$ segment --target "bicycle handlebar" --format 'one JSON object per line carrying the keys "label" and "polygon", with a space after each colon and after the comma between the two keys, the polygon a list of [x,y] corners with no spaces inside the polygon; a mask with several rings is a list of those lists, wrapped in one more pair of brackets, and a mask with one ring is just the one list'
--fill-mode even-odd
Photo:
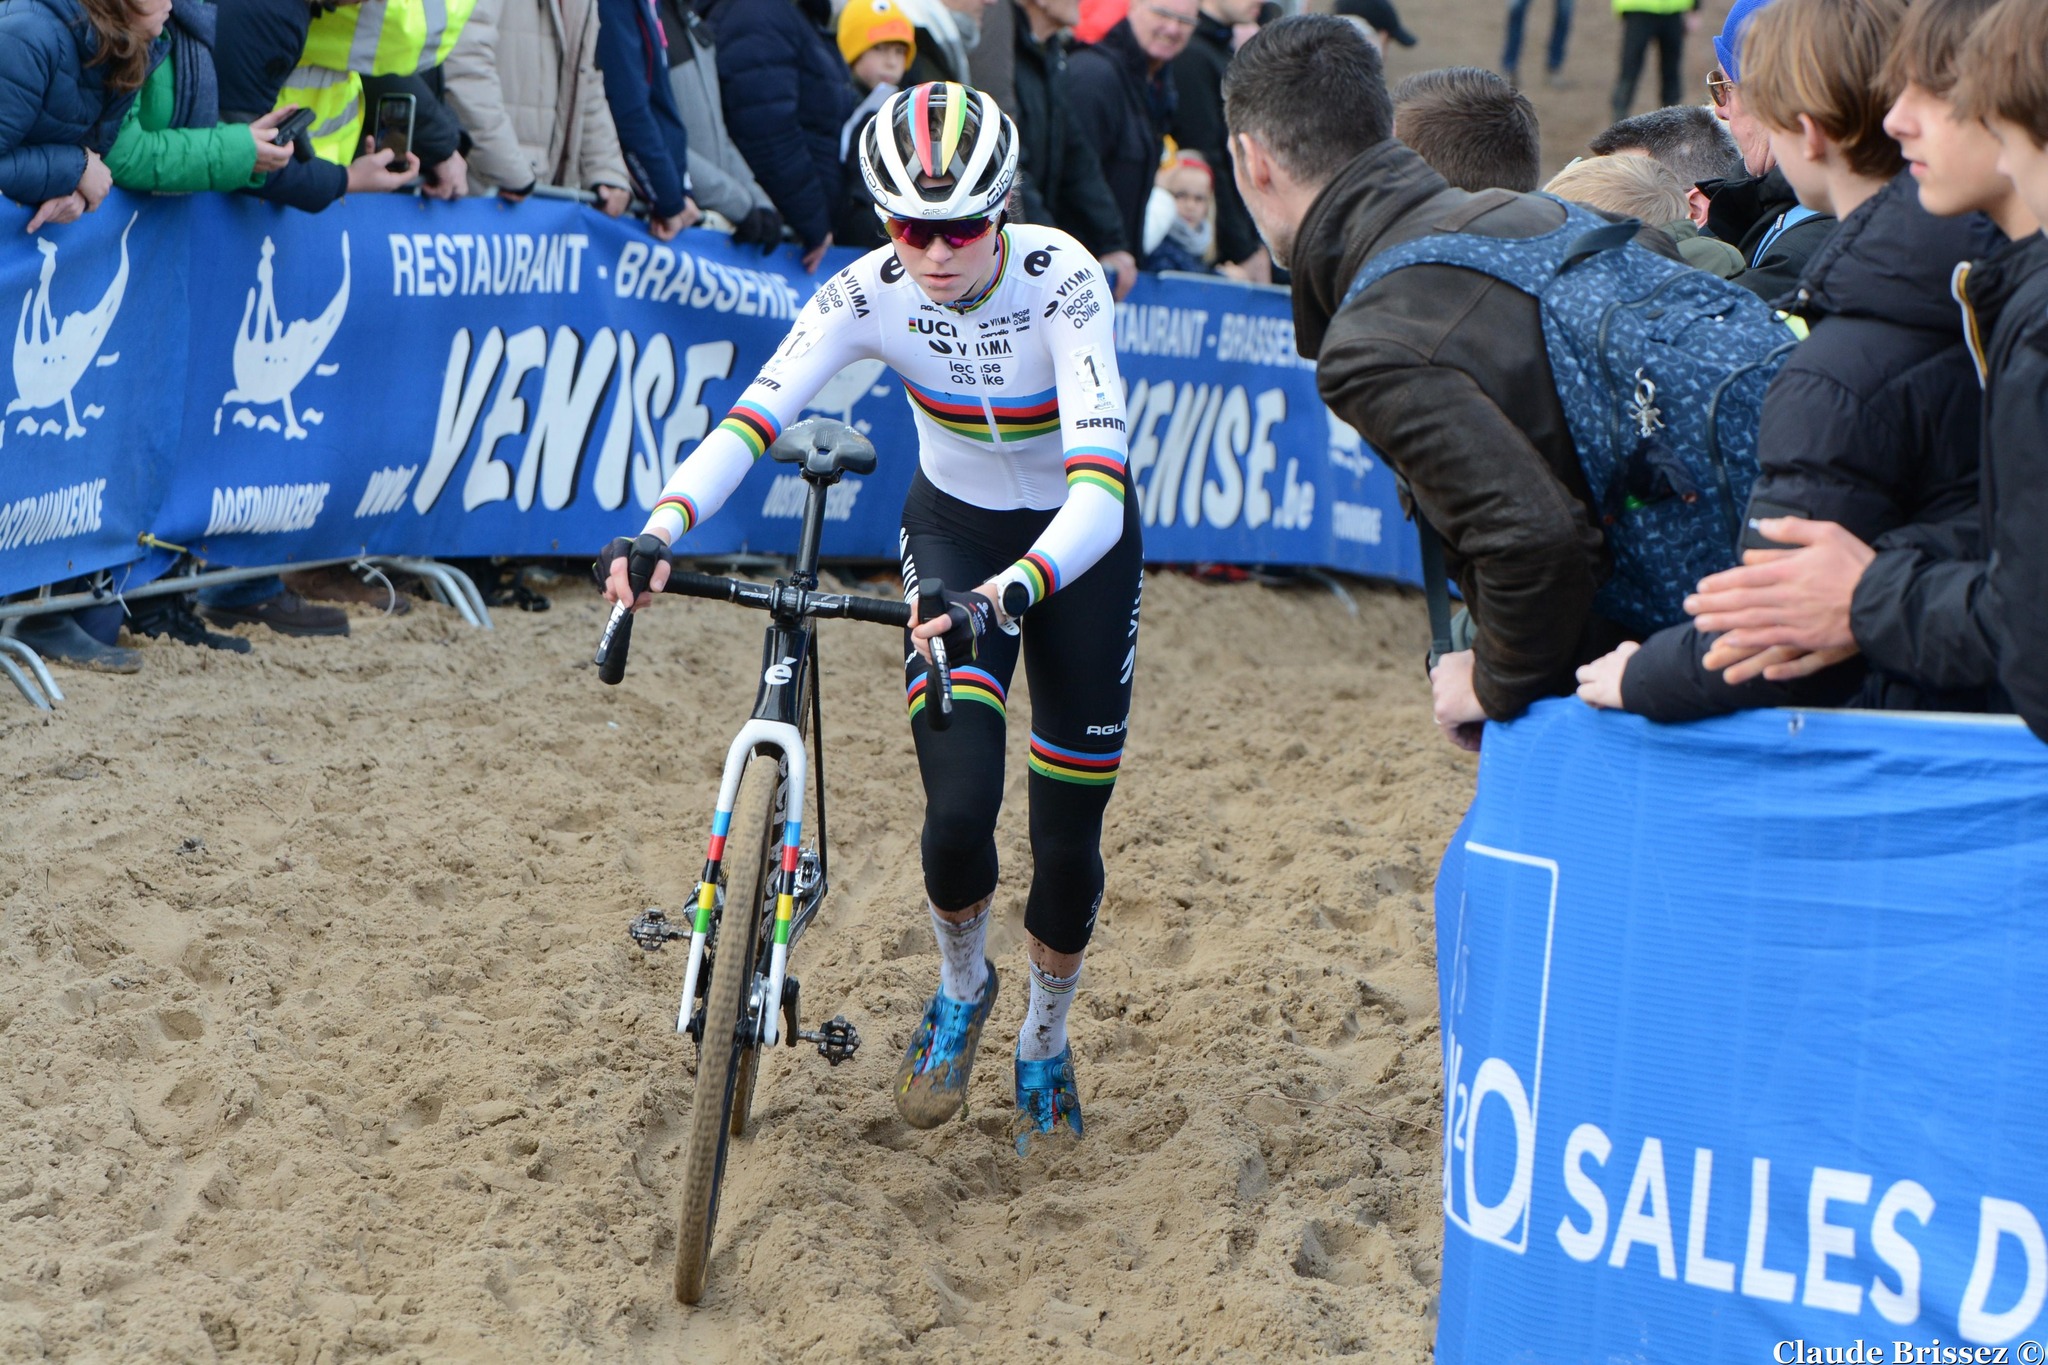
{"label": "bicycle handlebar", "polygon": [[[663,591],[731,603],[745,607],[801,617],[837,617],[902,628],[910,626],[912,612],[908,603],[853,594],[827,593],[779,583],[765,584],[673,568]],[[614,685],[623,679],[630,644],[633,614],[626,604],[615,605],[594,657],[601,681]],[[943,697],[950,703],[950,671],[941,671],[941,684]],[[648,579],[629,572],[629,579],[636,593],[646,588]],[[935,728],[943,728],[943,723],[935,721]]]}

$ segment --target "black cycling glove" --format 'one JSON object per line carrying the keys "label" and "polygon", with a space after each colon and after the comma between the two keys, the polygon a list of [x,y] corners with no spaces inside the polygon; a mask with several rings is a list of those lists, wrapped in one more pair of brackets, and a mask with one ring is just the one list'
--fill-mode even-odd
{"label": "black cycling glove", "polygon": [[949,666],[957,666],[972,661],[977,655],[979,642],[988,632],[994,621],[995,605],[979,592],[960,592],[943,588],[942,593],[950,626],[939,638],[944,644]]}
{"label": "black cycling glove", "polygon": [[628,559],[629,581],[637,580],[644,588],[668,547],[653,533],[644,533],[638,538],[616,537],[607,543],[592,566],[592,576],[601,588],[607,582],[613,563],[622,558]]}

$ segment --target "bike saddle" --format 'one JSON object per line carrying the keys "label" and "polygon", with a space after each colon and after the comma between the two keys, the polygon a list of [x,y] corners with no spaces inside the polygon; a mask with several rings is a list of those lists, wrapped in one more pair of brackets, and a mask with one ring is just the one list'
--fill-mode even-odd
{"label": "bike saddle", "polygon": [[821,476],[841,473],[868,474],[875,470],[877,459],[875,448],[866,437],[845,423],[830,418],[814,417],[794,423],[785,430],[767,451],[771,458],[779,462],[801,465],[806,475]]}

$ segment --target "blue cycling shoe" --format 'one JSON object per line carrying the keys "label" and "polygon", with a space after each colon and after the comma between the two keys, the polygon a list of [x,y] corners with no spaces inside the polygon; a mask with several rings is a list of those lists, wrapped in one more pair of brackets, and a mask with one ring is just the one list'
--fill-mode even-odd
{"label": "blue cycling shoe", "polygon": [[910,1127],[932,1129],[953,1117],[964,1104],[978,1042],[997,995],[999,974],[991,961],[981,997],[974,1003],[961,1003],[946,996],[942,990],[935,994],[913,1036],[895,1078],[895,1098],[899,1111]]}
{"label": "blue cycling shoe", "polygon": [[1026,1125],[1014,1143],[1020,1156],[1026,1156],[1032,1135],[1054,1135],[1063,1116],[1076,1138],[1083,1136],[1084,1129],[1075,1078],[1071,1044],[1050,1059],[1027,1061],[1019,1055],[1015,1061],[1015,1104]]}

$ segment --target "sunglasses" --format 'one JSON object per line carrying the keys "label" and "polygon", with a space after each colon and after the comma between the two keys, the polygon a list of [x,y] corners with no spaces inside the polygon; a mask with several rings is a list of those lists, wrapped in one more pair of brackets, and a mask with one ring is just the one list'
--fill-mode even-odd
{"label": "sunglasses", "polygon": [[1725,107],[1736,85],[1720,68],[1716,67],[1707,74],[1706,81],[1707,92],[1714,107],[1718,109]]}
{"label": "sunglasses", "polygon": [[891,217],[886,220],[886,229],[892,240],[916,250],[925,250],[935,239],[942,238],[950,248],[958,250],[982,238],[995,226],[995,218],[985,215],[951,220],[913,220]]}

